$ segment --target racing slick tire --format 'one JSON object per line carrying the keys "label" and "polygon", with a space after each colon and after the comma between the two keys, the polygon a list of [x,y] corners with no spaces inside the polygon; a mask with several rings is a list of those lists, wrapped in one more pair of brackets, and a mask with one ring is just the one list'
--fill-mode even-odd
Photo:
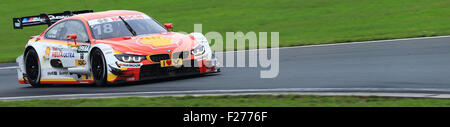
{"label": "racing slick tire", "polygon": [[25,65],[25,70],[27,79],[32,87],[41,87],[44,85],[40,84],[40,82],[41,72],[39,60],[37,52],[33,49],[31,49],[26,52],[26,53],[24,61]]}
{"label": "racing slick tire", "polygon": [[96,86],[104,86],[108,84],[106,83],[107,77],[107,71],[105,57],[101,50],[97,49],[94,49],[91,54],[90,58],[91,64],[91,71],[93,74],[94,81],[93,85]]}

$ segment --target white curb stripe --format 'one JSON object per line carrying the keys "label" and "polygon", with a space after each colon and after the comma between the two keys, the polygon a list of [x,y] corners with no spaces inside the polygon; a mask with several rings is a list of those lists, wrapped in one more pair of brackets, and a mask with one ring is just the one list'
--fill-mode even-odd
{"label": "white curb stripe", "polygon": [[[70,94],[52,95],[30,96],[8,97],[0,97],[0,100],[10,100],[25,99],[48,98],[75,98],[90,97],[113,96],[124,96],[129,95],[129,96],[158,94],[162,95],[169,94],[209,94],[216,93],[214,94],[233,93],[244,93],[267,92],[352,92],[357,91],[362,92],[360,91],[367,92],[389,92],[389,91],[393,92],[397,91],[412,92],[418,92],[416,91],[425,92],[450,92],[450,89],[425,88],[275,88],[273,89],[246,89],[224,90],[201,90],[179,91],[166,91],[144,92],[134,92],[112,93],[104,93],[82,94]],[[166,95],[169,96],[171,95]]]}
{"label": "white curb stripe", "polygon": [[10,67],[0,67],[0,70],[9,69],[17,69],[19,67],[17,66],[12,66]]}

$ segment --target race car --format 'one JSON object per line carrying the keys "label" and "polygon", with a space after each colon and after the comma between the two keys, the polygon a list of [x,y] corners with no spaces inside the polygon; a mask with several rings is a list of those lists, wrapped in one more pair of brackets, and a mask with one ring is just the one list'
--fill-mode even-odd
{"label": "race car", "polygon": [[22,29],[25,27],[39,25],[48,25],[49,27],[39,35],[31,37],[25,47],[24,53],[15,60],[19,66],[17,70],[19,83],[24,84],[30,84],[34,87],[40,87],[49,84],[92,84],[96,86],[104,86],[104,85],[176,76],[212,73],[221,71],[217,66],[217,60],[214,55],[205,36],[200,33],[196,33],[184,34],[173,32],[172,24],[166,24],[162,25],[153,18],[141,12],[124,10],[114,10],[94,13],[92,10],[83,10],[81,11],[65,11],[61,13],[47,14],[43,13],[39,15],[13,18],[13,25],[15,29]]}

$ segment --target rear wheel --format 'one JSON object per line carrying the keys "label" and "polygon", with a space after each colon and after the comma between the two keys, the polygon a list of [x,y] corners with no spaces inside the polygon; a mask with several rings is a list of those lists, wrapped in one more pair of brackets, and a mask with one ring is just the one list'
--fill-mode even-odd
{"label": "rear wheel", "polygon": [[25,60],[25,66],[27,77],[27,79],[31,85],[31,86],[36,87],[41,87],[44,85],[40,84],[41,71],[40,68],[39,59],[38,55],[34,49],[30,49],[27,53],[26,51]]}
{"label": "rear wheel", "polygon": [[94,80],[94,85],[97,86],[102,86],[106,85],[106,81],[107,77],[106,72],[107,68],[106,67],[106,63],[105,58],[103,54],[100,50],[96,49],[95,48],[92,52],[91,57],[91,70],[93,74]]}

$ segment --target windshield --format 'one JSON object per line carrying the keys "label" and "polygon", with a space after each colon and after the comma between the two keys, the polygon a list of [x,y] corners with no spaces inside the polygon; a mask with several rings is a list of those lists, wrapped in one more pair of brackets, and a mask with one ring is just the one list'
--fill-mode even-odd
{"label": "windshield", "polygon": [[[96,19],[88,21],[88,23],[95,39],[105,39],[123,37],[129,36],[133,36],[133,35],[122,20],[121,20],[119,16],[113,16],[115,17],[110,17],[98,19]],[[143,14],[141,15],[125,15],[120,17],[125,20],[136,33],[136,35],[150,34],[157,33],[167,32],[168,31],[157,22],[148,16]]]}

